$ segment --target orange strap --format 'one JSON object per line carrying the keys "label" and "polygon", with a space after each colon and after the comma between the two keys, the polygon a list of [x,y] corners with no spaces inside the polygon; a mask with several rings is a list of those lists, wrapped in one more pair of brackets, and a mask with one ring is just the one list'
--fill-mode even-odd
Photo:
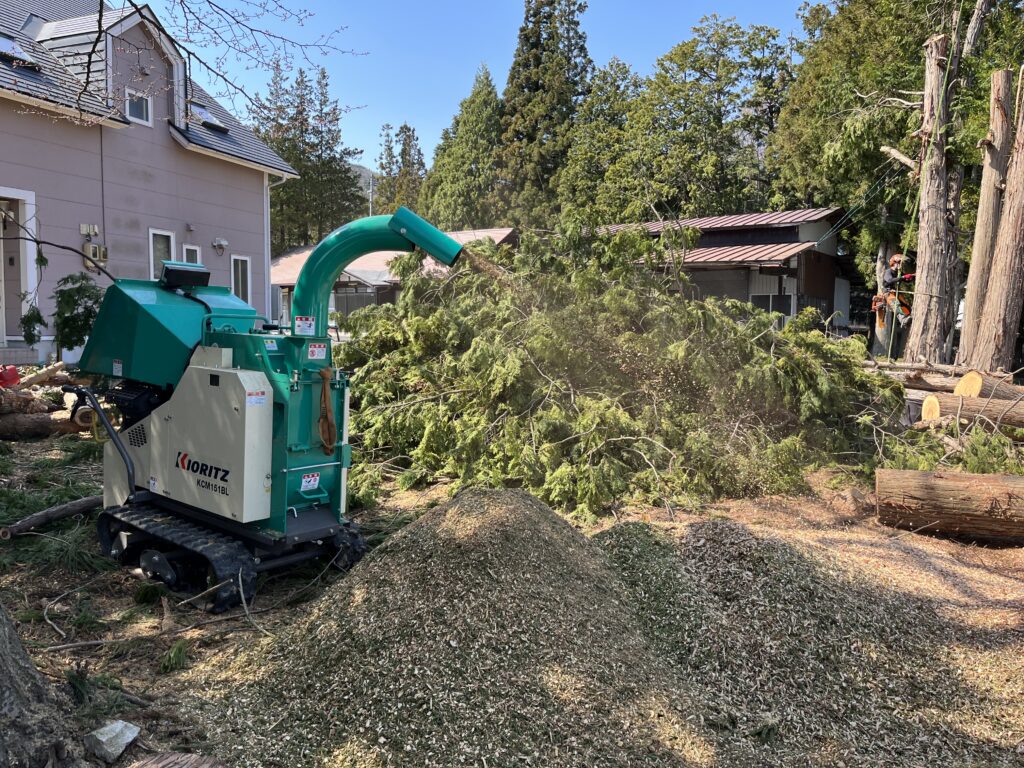
{"label": "orange strap", "polygon": [[320,369],[320,375],[322,379],[319,420],[319,432],[324,453],[329,456],[334,453],[337,440],[337,427],[334,416],[333,403],[330,392],[330,382],[333,375],[333,370],[330,366]]}

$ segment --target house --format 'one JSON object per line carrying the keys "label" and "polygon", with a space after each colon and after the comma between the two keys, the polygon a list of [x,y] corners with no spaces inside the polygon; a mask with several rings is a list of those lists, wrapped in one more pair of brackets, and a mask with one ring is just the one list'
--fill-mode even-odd
{"label": "house", "polygon": [[[395,302],[400,288],[399,280],[389,267],[391,261],[404,253],[396,251],[382,251],[368,254],[354,261],[344,269],[332,292],[330,310],[345,315],[363,306]],[[284,327],[290,325],[290,298],[299,273],[316,246],[302,246],[288,251],[273,260],[271,266],[271,281],[274,291],[280,291],[280,302],[278,310],[272,316],[277,317]],[[518,234],[514,228],[496,228],[454,231],[446,233],[461,244],[490,239],[497,245],[518,245]]]}
{"label": "house", "polygon": [[836,208],[808,209],[720,216],[609,226],[602,231],[613,234],[626,229],[639,228],[657,239],[670,230],[696,229],[700,232],[695,247],[677,254],[697,296],[718,296],[748,301],[758,307],[792,317],[805,307],[816,307],[826,317],[838,312],[832,322],[836,327],[849,327],[851,314],[851,286],[857,286],[860,281],[853,259],[838,252],[836,226],[843,212]]}
{"label": "house", "polygon": [[[184,56],[148,7],[99,10],[98,0],[5,0],[0,5],[0,209],[7,212],[0,244],[0,362],[35,362],[52,350],[52,334],[33,350],[24,348],[18,321],[34,300],[48,319],[53,310],[52,293],[59,278],[89,267],[75,251],[88,250],[116,277],[150,279],[158,274],[160,261],[170,259],[206,264],[212,274],[211,282],[227,286],[263,314],[269,308],[269,187],[278,179],[295,178],[295,171],[189,77]],[[42,247],[49,265],[38,266],[34,238],[71,248]],[[101,287],[107,278],[97,275]]]}

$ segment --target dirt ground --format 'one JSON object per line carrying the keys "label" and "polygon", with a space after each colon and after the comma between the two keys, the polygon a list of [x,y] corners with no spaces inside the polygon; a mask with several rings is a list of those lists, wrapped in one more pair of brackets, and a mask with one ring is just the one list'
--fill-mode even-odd
{"label": "dirt ground", "polygon": [[[309,613],[311,600],[340,575],[317,564],[263,578],[250,616],[239,610],[214,618],[190,606],[183,598],[146,585],[138,576],[123,570],[109,570],[86,550],[95,544],[90,520],[81,520],[0,546],[0,601],[18,623],[19,634],[40,670],[75,699],[75,715],[83,731],[114,715],[142,726],[142,736],[117,765],[129,765],[153,752],[171,750],[203,752],[209,734],[178,711],[186,671],[221,653],[239,649]],[[626,521],[645,522],[668,536],[684,537],[707,519],[727,519],[746,527],[753,535],[777,538],[884,591],[928,601],[943,618],[962,624],[972,641],[943,650],[965,683],[1001,701],[999,720],[988,736],[1024,754],[1024,548],[983,548],[885,528],[877,523],[861,489],[852,488],[839,474],[824,472],[811,477],[812,494],[713,503],[698,515],[670,515],[663,510],[629,509],[585,532],[594,536]],[[65,440],[11,444],[0,456],[0,515],[4,505],[99,488],[99,472],[95,454]],[[449,494],[445,486],[386,495],[376,510],[359,515],[372,541],[380,541],[387,533],[443,502]],[[970,727],[985,737],[986,722],[973,722]]]}

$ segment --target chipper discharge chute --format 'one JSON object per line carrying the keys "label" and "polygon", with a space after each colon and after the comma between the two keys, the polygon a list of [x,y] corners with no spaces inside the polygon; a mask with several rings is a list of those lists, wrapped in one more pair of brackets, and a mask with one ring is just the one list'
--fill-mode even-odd
{"label": "chipper discharge chute", "polygon": [[349,380],[343,372],[333,368],[328,330],[329,295],[342,270],[356,258],[374,251],[411,251],[417,246],[447,266],[456,262],[462,246],[405,208],[392,215],[363,218],[337,229],[315,248],[294,285],[291,333],[282,332],[224,287],[209,285],[210,273],[200,265],[164,261],[159,281],[117,280],[107,291],[80,363],[82,369],[117,381],[103,396],[123,417],[117,430],[106,419],[94,393],[85,388],[65,387],[93,405],[111,438],[104,451],[104,509],[98,517],[98,536],[105,553],[180,591],[207,592],[213,612],[222,611],[252,596],[257,573],[323,555],[352,564],[363,553],[363,540],[346,515],[346,482],[352,454],[348,441]]}

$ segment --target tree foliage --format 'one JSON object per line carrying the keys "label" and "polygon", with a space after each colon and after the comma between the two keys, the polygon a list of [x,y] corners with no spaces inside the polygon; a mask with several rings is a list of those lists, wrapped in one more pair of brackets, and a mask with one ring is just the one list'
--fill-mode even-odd
{"label": "tree foliage", "polygon": [[341,126],[342,111],[337,100],[331,97],[329,78],[324,68],[318,69],[315,84],[303,69],[298,70],[293,81],[289,82],[280,62],[275,62],[266,96],[258,100],[252,116],[255,133],[295,169],[299,176],[271,189],[271,250],[275,255],[293,247],[318,242],[334,229],[365,212],[366,204],[357,176],[351,165],[362,153],[343,145]]}
{"label": "tree foliage", "polygon": [[522,485],[562,510],[591,516],[630,498],[664,505],[689,505],[711,497],[792,490],[801,486],[801,469],[834,451],[856,449],[867,436],[859,412],[889,397],[859,365],[865,350],[860,340],[831,341],[813,327],[821,318],[802,317],[780,333],[772,316],[735,301],[680,302],[672,282],[657,276],[663,258],[655,246],[633,232],[591,245],[570,234],[550,247],[528,237],[517,252],[477,246],[508,273],[502,280],[461,265],[443,279],[422,274],[415,254],[402,261],[404,288],[397,305],[381,305],[357,311],[344,321],[355,341],[335,347],[335,364],[354,371],[354,427],[360,454],[353,480],[356,490],[368,494],[383,478],[396,477],[406,485],[448,476],[463,484]]}
{"label": "tree foliage", "polygon": [[653,75],[640,83],[619,61],[598,73],[573,130],[568,164],[561,178],[562,203],[574,215],[585,211],[602,223],[651,220],[667,217],[705,215],[763,209],[771,193],[771,181],[765,169],[764,154],[767,139],[774,129],[791,76],[789,54],[775,29],[759,26],[747,28],[712,14],[692,29],[693,37],[677,45],[658,61]]}
{"label": "tree foliage", "polygon": [[459,113],[453,118],[452,125],[444,131],[435,153],[432,167],[424,186],[421,208],[431,222],[445,230],[484,228],[492,225],[496,219],[493,205],[496,179],[496,153],[499,145],[501,130],[500,101],[487,67],[480,67],[470,94],[461,104]]}
{"label": "tree foliage", "polygon": [[375,177],[375,187],[372,211],[376,214],[392,213],[402,206],[415,210],[419,208],[420,196],[426,173],[424,158],[415,129],[407,123],[403,123],[394,133],[391,124],[385,124],[381,131],[382,148],[378,160],[378,172]]}
{"label": "tree foliage", "polygon": [[580,0],[526,0],[524,17],[503,97],[501,145],[498,150],[499,182],[497,189],[503,222],[523,226],[550,227],[558,217],[557,191],[558,179],[569,150],[571,129],[576,112],[587,91],[592,63],[587,50],[585,33],[581,30],[579,20],[587,5]]}

